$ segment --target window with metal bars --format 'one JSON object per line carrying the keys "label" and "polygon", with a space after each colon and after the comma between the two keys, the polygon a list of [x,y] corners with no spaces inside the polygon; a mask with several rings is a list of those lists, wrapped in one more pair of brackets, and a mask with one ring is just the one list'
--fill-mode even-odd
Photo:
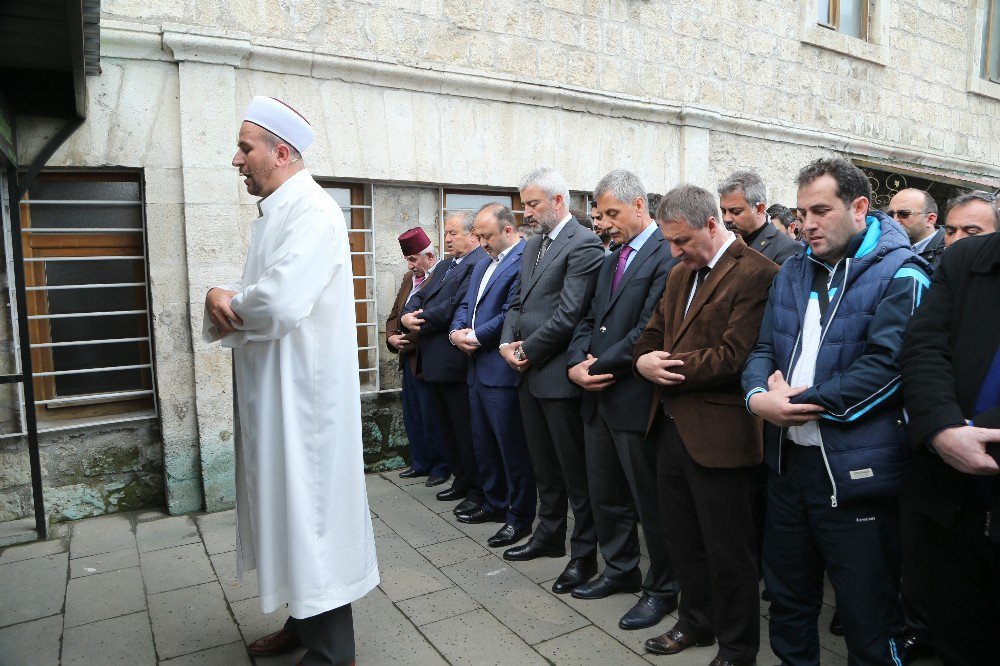
{"label": "window with metal bars", "polygon": [[819,25],[863,40],[868,40],[869,24],[869,0],[817,0],[817,21]]}
{"label": "window with metal bars", "polygon": [[442,213],[446,216],[448,212],[463,211],[476,211],[484,205],[491,202],[499,203],[511,209],[519,227],[523,221],[523,208],[518,191],[480,191],[444,189],[442,203]]}
{"label": "window with metal bars", "polygon": [[40,430],[56,429],[80,422],[109,421],[155,416],[154,372],[152,356],[142,180],[137,172],[93,173],[41,173],[20,203],[28,323],[36,408]]}

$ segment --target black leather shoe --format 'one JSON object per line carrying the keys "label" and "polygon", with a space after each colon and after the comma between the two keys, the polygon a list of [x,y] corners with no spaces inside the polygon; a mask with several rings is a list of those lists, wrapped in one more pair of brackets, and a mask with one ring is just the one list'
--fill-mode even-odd
{"label": "black leather shoe", "polygon": [[503,559],[510,561],[527,561],[542,557],[547,557],[556,558],[565,556],[565,547],[561,544],[549,545],[533,538],[524,544],[507,550],[503,554]]}
{"label": "black leather shoe", "polygon": [[602,599],[617,593],[634,593],[640,590],[641,581],[638,575],[627,575],[618,579],[614,579],[601,575],[595,579],[573,588],[570,593],[574,598],[583,599]]}
{"label": "black leather shoe", "polygon": [[487,545],[494,548],[509,546],[519,541],[529,535],[531,531],[529,527],[517,528],[508,523],[503,526],[497,533],[488,539]]}
{"label": "black leather shoe", "polygon": [[425,483],[425,487],[432,487],[440,485],[446,482],[450,477],[439,477],[431,475]]}
{"label": "black leather shoe", "polygon": [[645,629],[656,625],[668,614],[677,609],[678,600],[676,595],[664,598],[656,597],[644,593],[639,600],[619,621],[619,627],[624,630]]}
{"label": "black leather shoe", "polygon": [[453,513],[456,515],[463,513],[471,513],[481,506],[473,500],[466,498],[453,509]]}
{"label": "black leather shoe", "polygon": [[462,499],[466,497],[467,491],[463,489],[459,490],[452,486],[451,488],[441,491],[436,494],[436,499],[442,501],[452,501]]}
{"label": "black leather shoe", "polygon": [[420,472],[416,470],[412,468],[408,468],[399,474],[399,478],[404,479],[417,478],[421,477],[428,476],[428,472]]}
{"label": "black leather shoe", "polygon": [[467,513],[461,513],[457,514],[457,520],[462,523],[469,524],[479,524],[489,522],[494,522],[501,523],[505,521],[506,515],[506,511],[490,511],[484,507],[480,507],[474,511]]}
{"label": "black leather shoe", "polygon": [[829,628],[830,633],[836,636],[844,636],[844,627],[839,615],[839,611],[835,611],[830,623]]}
{"label": "black leather shoe", "polygon": [[899,653],[901,660],[904,665],[912,663],[915,660],[934,657],[935,653],[933,645],[919,635],[914,631],[907,627],[903,635],[898,638],[896,642],[899,647]]}
{"label": "black leather shoe", "polygon": [[552,591],[558,594],[570,592],[574,588],[579,586],[591,579],[597,572],[596,556],[579,558],[572,558],[567,565],[563,572],[557,579],[552,587]]}

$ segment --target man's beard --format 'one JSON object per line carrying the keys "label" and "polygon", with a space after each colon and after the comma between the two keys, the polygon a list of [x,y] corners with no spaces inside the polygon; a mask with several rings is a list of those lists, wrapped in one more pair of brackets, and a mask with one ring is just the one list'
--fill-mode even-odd
{"label": "man's beard", "polygon": [[557,225],[561,221],[557,218],[557,214],[554,210],[550,209],[544,212],[539,218],[535,218],[541,234],[549,234]]}

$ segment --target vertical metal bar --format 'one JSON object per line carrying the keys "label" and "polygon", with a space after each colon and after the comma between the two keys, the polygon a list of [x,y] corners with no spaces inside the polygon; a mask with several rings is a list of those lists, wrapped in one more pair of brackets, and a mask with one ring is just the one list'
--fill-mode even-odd
{"label": "vertical metal bar", "polygon": [[[374,327],[373,338],[369,344],[374,347],[375,352],[374,357],[375,392],[378,393],[381,389],[381,373],[380,356],[381,342],[378,325],[380,319],[378,313],[377,282],[377,263],[374,256],[371,256],[371,293],[369,297],[373,299],[372,310]],[[369,207],[365,212],[368,217],[369,225],[371,232],[365,242],[370,243],[372,251],[375,251],[375,236],[374,193],[374,183],[368,183]]]}
{"label": "vertical metal bar", "polygon": [[21,370],[25,410],[25,423],[28,441],[33,500],[37,535],[39,539],[45,539],[47,535],[47,520],[44,503],[33,383],[29,333],[26,319],[22,321],[27,312],[24,268],[19,203],[24,192],[20,189],[17,169],[11,165],[8,169],[9,190],[11,195],[10,217],[11,225],[11,247],[14,264],[14,274],[18,318],[14,322],[20,342]]}
{"label": "vertical metal bar", "polygon": [[155,336],[153,327],[152,310],[151,278],[148,243],[145,189],[145,171],[139,175],[138,181],[140,190],[141,240],[144,260],[145,292],[145,311],[147,326],[147,335],[149,339],[147,345],[150,366],[150,385],[152,389],[152,402],[154,415],[159,416],[158,381],[157,365],[155,351]]}

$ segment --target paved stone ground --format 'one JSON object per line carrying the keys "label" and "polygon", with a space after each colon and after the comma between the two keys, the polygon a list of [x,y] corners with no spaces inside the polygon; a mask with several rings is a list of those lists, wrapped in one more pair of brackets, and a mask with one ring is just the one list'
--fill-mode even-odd
{"label": "paved stone ground", "polygon": [[[51,540],[0,550],[0,665],[154,665],[280,666],[295,664],[302,653],[252,661],[244,644],[281,626],[285,614],[261,615],[253,573],[241,585],[235,580],[234,512],[171,517],[150,511],[96,518],[55,526]],[[509,563],[484,544],[499,525],[459,525],[450,515],[453,504],[435,501],[434,490],[391,474],[367,477],[382,580],[380,587],[353,605],[359,663],[368,666],[395,664],[535,664],[708,665],[716,648],[696,648],[668,658],[643,654],[642,641],[673,626],[672,616],[653,629],[631,632],[619,630],[616,621],[636,600],[631,594],[584,602],[549,591],[566,558]],[[821,617],[824,666],[847,663],[844,642],[825,631],[834,610],[829,588]],[[761,666],[777,663],[766,642],[766,620],[762,620]]]}

